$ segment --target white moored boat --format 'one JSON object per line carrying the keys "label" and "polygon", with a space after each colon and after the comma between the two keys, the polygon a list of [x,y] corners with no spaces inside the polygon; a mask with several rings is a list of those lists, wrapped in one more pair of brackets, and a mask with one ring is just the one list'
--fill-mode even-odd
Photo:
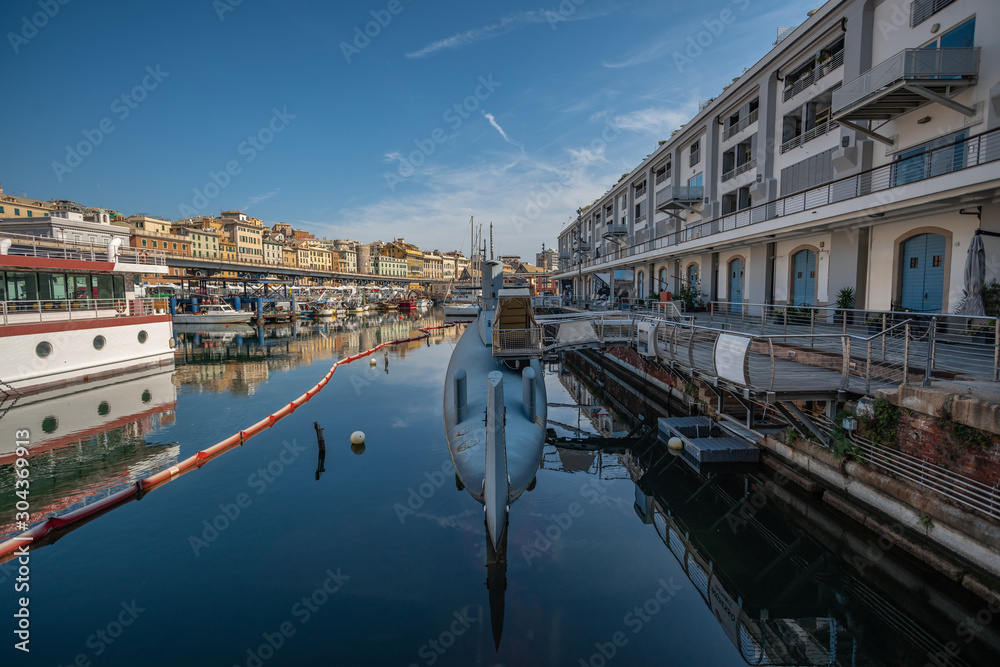
{"label": "white moored boat", "polygon": [[174,322],[178,324],[214,324],[237,323],[248,323],[255,315],[250,311],[237,311],[224,301],[200,304],[198,312],[176,313],[173,318]]}
{"label": "white moored boat", "polygon": [[32,393],[83,381],[92,381],[134,370],[174,364],[172,326],[166,300],[135,297],[134,279],[137,274],[167,274],[164,254],[122,246],[122,239],[110,229],[106,250],[89,244],[72,243],[51,237],[0,233],[0,348],[0,380],[17,393]]}

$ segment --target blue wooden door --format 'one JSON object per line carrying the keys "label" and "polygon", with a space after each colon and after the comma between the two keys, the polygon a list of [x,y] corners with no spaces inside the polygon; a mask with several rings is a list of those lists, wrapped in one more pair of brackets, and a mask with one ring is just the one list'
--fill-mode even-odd
{"label": "blue wooden door", "polygon": [[793,276],[791,304],[797,306],[814,306],[816,263],[816,252],[806,249],[795,254],[793,258]]}
{"label": "blue wooden door", "polygon": [[906,241],[903,246],[902,261],[901,302],[903,308],[920,312],[940,312],[943,304],[945,237],[935,234],[921,234]]}
{"label": "blue wooden door", "polygon": [[744,261],[741,257],[733,260],[729,264],[729,292],[730,312],[742,312],[744,277]]}

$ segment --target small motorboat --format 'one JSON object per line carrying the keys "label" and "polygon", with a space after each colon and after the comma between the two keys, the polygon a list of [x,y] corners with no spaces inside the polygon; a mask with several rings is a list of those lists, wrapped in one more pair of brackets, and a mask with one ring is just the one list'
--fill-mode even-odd
{"label": "small motorboat", "polygon": [[223,300],[199,304],[199,312],[176,313],[173,317],[173,322],[177,324],[215,324],[238,323],[249,323],[255,315],[252,311],[238,311]]}

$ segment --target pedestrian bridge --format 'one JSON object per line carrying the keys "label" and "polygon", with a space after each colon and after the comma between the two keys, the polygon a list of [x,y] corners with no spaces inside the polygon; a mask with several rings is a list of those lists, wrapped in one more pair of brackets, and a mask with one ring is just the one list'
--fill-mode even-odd
{"label": "pedestrian bridge", "polygon": [[[537,358],[562,351],[628,346],[637,350],[639,356],[717,386],[723,386],[747,397],[767,400],[827,400],[843,393],[863,395],[923,378],[933,363],[935,353],[945,359],[943,339],[936,342],[929,336],[927,323],[912,318],[896,322],[867,336],[860,332],[814,326],[784,327],[778,330],[753,324],[736,329],[721,322],[709,322],[680,312],[674,304],[659,304],[659,311],[634,312],[610,311],[537,316],[535,329],[495,332],[494,347],[496,356],[524,356]],[[947,370],[935,367],[936,378],[979,380],[969,369]]]}

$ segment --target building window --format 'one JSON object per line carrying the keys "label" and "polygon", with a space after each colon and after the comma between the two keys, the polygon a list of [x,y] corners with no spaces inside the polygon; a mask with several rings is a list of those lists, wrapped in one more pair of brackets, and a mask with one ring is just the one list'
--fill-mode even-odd
{"label": "building window", "polygon": [[31,210],[28,210],[27,213],[27,217],[32,217],[33,213]]}
{"label": "building window", "polygon": [[141,242],[142,246],[145,247],[146,247],[147,243],[146,239],[142,239]]}
{"label": "building window", "polygon": [[700,162],[700,140],[693,142],[690,148],[690,157],[689,166],[693,167]]}
{"label": "building window", "polygon": [[20,214],[20,210],[17,208],[15,208],[14,211],[15,216],[19,216]]}

